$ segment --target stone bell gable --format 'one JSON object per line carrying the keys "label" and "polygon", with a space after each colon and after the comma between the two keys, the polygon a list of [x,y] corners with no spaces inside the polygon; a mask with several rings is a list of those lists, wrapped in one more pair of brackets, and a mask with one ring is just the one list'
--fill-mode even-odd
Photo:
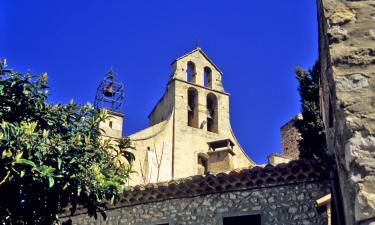
{"label": "stone bell gable", "polygon": [[[133,152],[137,160],[134,164],[135,170],[141,173],[132,178],[131,184],[135,184],[164,181],[191,176],[199,174],[214,173],[246,167],[250,167],[254,165],[240,146],[232,131],[229,118],[229,94],[224,91],[222,80],[222,73],[218,68],[208,57],[201,48],[195,48],[194,50],[178,58],[172,62],[172,73],[164,93],[149,115],[149,127],[130,136],[137,150]],[[213,143],[216,148],[211,148]]]}
{"label": "stone bell gable", "polygon": [[197,48],[190,52],[178,58],[172,62],[173,71],[173,75],[170,80],[176,79],[182,81],[186,81],[195,84],[199,86],[204,87],[217,91],[224,92],[221,77],[222,77],[222,73],[219,68],[215,65],[203,51],[201,48],[197,47]]}

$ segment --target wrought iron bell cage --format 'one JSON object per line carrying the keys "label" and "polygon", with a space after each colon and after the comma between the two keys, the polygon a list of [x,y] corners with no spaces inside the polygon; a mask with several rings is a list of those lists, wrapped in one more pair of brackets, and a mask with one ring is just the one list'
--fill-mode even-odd
{"label": "wrought iron bell cage", "polygon": [[110,111],[120,113],[122,114],[122,106],[124,95],[124,84],[120,81],[115,78],[115,74],[111,68],[100,83],[97,89],[94,103],[94,107],[97,109],[106,109]]}

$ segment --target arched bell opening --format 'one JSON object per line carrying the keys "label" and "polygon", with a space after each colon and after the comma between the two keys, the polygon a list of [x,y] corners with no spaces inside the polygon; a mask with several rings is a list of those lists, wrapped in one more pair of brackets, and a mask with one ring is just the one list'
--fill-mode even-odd
{"label": "arched bell opening", "polygon": [[218,133],[218,105],[217,98],[214,94],[210,93],[211,94],[208,94],[206,99],[207,99],[206,103],[207,111],[207,131],[211,132]]}
{"label": "arched bell opening", "polygon": [[189,88],[188,91],[188,105],[187,103],[188,111],[188,126],[198,128],[198,93],[196,89],[194,88]]}
{"label": "arched bell opening", "polygon": [[204,70],[204,86],[212,89],[212,85],[213,87],[212,82],[213,78],[212,75],[212,71],[209,67],[205,67]]}
{"label": "arched bell opening", "polygon": [[196,67],[194,63],[190,61],[187,64],[187,71],[186,69],[187,75],[187,81],[191,83],[196,83]]}

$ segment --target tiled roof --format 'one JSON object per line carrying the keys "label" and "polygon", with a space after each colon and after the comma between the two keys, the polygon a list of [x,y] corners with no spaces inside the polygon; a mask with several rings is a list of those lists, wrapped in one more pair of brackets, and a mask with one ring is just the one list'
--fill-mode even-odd
{"label": "tiled roof", "polygon": [[278,185],[312,181],[325,180],[329,179],[329,170],[322,163],[303,160],[296,160],[286,164],[280,164],[276,166],[268,165],[264,167],[260,167],[256,166],[248,169],[234,170],[227,173],[221,173],[214,175],[198,175],[176,180],[172,180],[167,182],[155,183],[145,185],[140,185],[132,187],[125,192],[117,204],[123,204],[128,205],[144,203],[176,198],[192,197],[200,195],[257,188],[268,187]]}
{"label": "tiled roof", "polygon": [[[109,208],[133,205],[153,202],[171,199],[191,197],[210,194],[225,192],[262,188],[306,182],[315,182],[329,180],[329,170],[327,166],[320,162],[303,160],[296,160],[274,166],[269,164],[265,166],[256,166],[251,168],[239,169],[228,172],[219,173],[215,175],[198,175],[166,182],[152,183],[145,185],[138,185],[127,189],[117,202],[112,206],[108,205]],[[79,206],[75,214],[79,214],[85,212]],[[69,215],[66,211],[65,216]]]}

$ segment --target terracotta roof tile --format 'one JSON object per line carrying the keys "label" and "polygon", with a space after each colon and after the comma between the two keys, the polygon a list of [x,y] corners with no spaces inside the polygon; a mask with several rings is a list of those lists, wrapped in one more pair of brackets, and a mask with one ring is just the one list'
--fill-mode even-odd
{"label": "terracotta roof tile", "polygon": [[276,185],[310,181],[325,180],[329,179],[329,171],[326,166],[319,162],[315,162],[303,160],[296,160],[288,163],[280,164],[276,166],[266,165],[264,168],[256,166],[248,169],[234,170],[226,173],[224,172],[214,175],[210,174],[206,175],[197,175],[186,178],[153,184],[149,184],[145,186],[141,185],[136,186],[125,192],[120,201],[121,203],[134,204],[147,203],[145,202],[165,200],[172,198],[177,198],[190,197],[207,194],[248,189],[255,188],[267,187]]}
{"label": "terracotta roof tile", "polygon": [[215,175],[210,174],[206,175],[197,175],[181,179],[168,181],[168,182],[153,183],[145,185],[140,185],[128,188],[113,207],[125,206],[178,198],[190,197],[223,192],[234,191],[258,188],[264,188],[279,185],[284,185],[303,182],[307,182],[325,180],[329,180],[329,171],[328,166],[320,162],[303,160],[296,160],[288,163],[280,164],[275,166],[271,165],[267,165],[264,167],[255,166],[251,168],[219,173]]}

